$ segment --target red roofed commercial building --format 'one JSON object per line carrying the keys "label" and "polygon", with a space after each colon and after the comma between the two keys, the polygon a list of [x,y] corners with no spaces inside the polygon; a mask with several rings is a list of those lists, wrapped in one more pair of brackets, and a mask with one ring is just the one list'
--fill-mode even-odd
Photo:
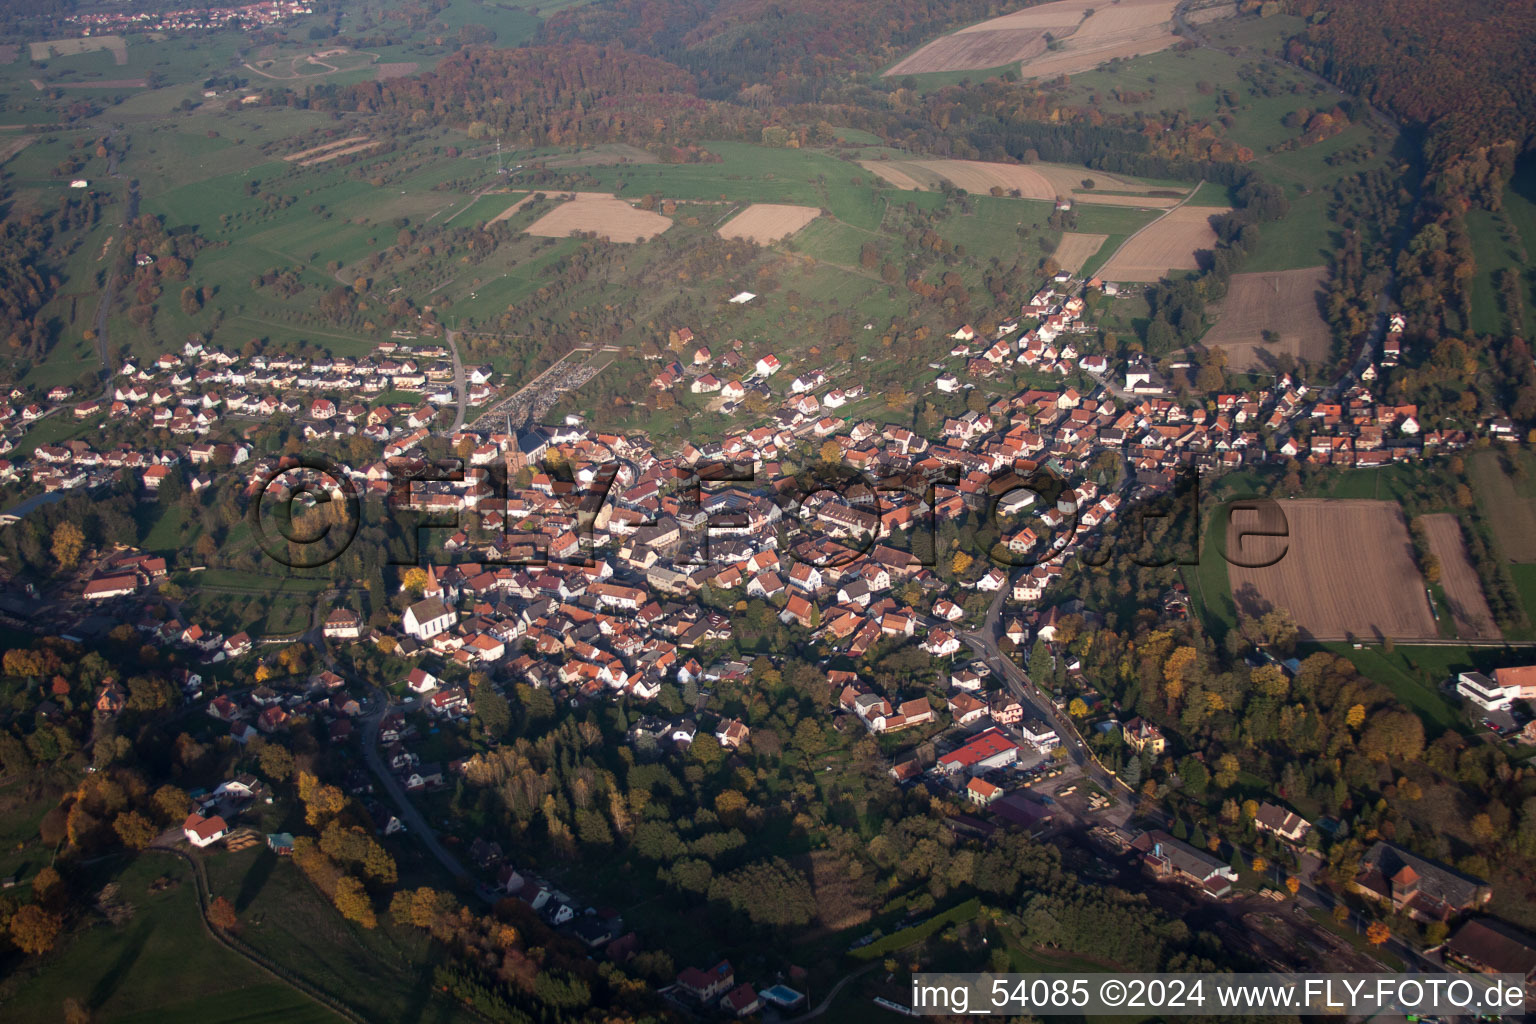
{"label": "red roofed commercial building", "polygon": [[992,769],[1014,763],[1017,759],[1019,747],[997,728],[990,728],[976,735],[971,741],[938,759],[936,767],[942,772],[951,774],[963,771],[973,775]]}

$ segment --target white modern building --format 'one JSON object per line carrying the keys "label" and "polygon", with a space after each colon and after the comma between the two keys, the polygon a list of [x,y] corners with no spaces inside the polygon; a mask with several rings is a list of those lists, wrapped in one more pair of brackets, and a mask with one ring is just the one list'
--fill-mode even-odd
{"label": "white modern building", "polygon": [[1507,711],[1511,709],[1514,699],[1509,687],[1502,686],[1482,673],[1475,672],[1463,672],[1458,675],[1456,690],[1461,697],[1486,711]]}

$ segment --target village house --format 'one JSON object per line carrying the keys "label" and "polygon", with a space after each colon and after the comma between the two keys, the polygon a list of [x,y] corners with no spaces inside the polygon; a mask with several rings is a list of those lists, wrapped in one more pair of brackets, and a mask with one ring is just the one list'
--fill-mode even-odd
{"label": "village house", "polygon": [[1260,805],[1254,823],[1258,830],[1271,833],[1287,843],[1295,845],[1300,842],[1311,827],[1310,823],[1292,811],[1266,801]]}

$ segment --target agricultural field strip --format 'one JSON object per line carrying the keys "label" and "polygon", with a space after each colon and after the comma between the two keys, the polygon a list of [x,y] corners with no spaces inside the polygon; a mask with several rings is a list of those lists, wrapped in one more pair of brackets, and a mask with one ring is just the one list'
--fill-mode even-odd
{"label": "agricultural field strip", "polygon": [[1521,496],[1500,466],[1497,455],[1491,452],[1475,453],[1469,460],[1468,471],[1483,512],[1491,526],[1494,538],[1504,558],[1515,563],[1536,563],[1536,499]]}
{"label": "agricultural field strip", "polygon": [[335,140],[286,155],[281,159],[292,162],[301,162],[312,157],[335,149],[352,145],[368,140],[369,135],[355,135],[343,139]]}
{"label": "agricultural field strip", "polygon": [[526,229],[529,234],[545,237],[564,238],[576,233],[592,233],[611,241],[626,242],[647,240],[667,230],[673,224],[669,217],[637,208],[628,200],[618,198],[609,193],[578,192],[565,194],[574,196],[543,215]]}
{"label": "agricultural field strip", "polygon": [[815,220],[820,212],[817,208],[786,204],[753,203],[722,225],[717,232],[721,237],[743,239],[759,244],[764,244],[794,235]]}
{"label": "agricultural field strip", "polygon": [[925,44],[885,72],[887,76],[920,73],[978,70],[1019,62],[1022,75],[1043,77],[1084,72],[1118,57],[1128,57],[1164,50],[1178,40],[1170,30],[1175,0],[1123,0],[1112,5],[1089,0],[1061,0],[1018,11],[966,27]]}
{"label": "agricultural field strip", "polygon": [[[945,182],[982,196],[995,187],[1007,193],[1017,190],[1020,198],[1048,201],[1066,197],[1081,205],[1128,206],[1146,208],[1169,208],[1178,203],[1186,192],[1143,184],[1132,179],[1078,167],[1049,164],[1011,164],[992,162],[938,159],[914,159],[910,160],[860,160],[859,165],[900,189],[919,191],[938,190]],[[1125,194],[1102,194],[1082,188],[1085,179],[1103,187]]]}
{"label": "agricultural field strip", "polygon": [[[1229,355],[1229,365],[1236,369],[1266,369],[1264,356],[1285,353],[1297,358],[1313,361],[1326,358],[1332,338],[1318,304],[1328,270],[1324,266],[1287,271],[1234,274],[1214,324],[1200,342],[1207,349],[1220,347]],[[1274,343],[1263,342],[1263,331],[1271,331],[1279,336]]]}
{"label": "agricultural field strip", "polygon": [[1066,232],[1052,255],[1058,265],[1063,269],[1076,274],[1090,258],[1097,254],[1109,237],[1107,234],[1094,234],[1071,232]]}
{"label": "agricultural field strip", "polygon": [[[1281,525],[1277,520],[1255,524],[1253,513],[1236,513],[1227,534],[1229,555],[1252,565],[1270,560],[1283,551],[1275,563],[1258,569],[1228,563],[1228,578],[1236,605],[1242,613],[1255,618],[1276,607],[1287,610],[1307,638],[1321,640],[1359,639],[1434,640],[1440,637],[1400,507],[1394,502],[1356,499],[1303,499],[1277,502],[1287,532],[1283,539],[1241,535],[1256,524],[1270,530]],[[1244,550],[1233,551],[1234,539]]]}
{"label": "agricultural field strip", "polygon": [[1451,610],[1458,637],[1470,640],[1502,639],[1503,635],[1493,618],[1478,576],[1470,560],[1458,517],[1450,513],[1425,515],[1422,519],[1432,555],[1439,561],[1441,573],[1440,583]]}
{"label": "agricultural field strip", "polygon": [[1196,251],[1213,249],[1217,241],[1215,233],[1209,222],[1210,218],[1227,211],[1209,207],[1183,207],[1170,211],[1132,236],[1099,270],[1099,276],[1112,281],[1149,282],[1162,278],[1170,270],[1197,270]]}

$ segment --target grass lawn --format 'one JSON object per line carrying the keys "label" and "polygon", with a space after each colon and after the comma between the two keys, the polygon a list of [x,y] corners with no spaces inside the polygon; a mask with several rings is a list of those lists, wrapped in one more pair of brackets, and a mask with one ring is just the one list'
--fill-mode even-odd
{"label": "grass lawn", "polygon": [[430,979],[438,956],[424,932],[397,929],[387,924],[369,931],[348,922],[318,893],[293,863],[260,847],[236,853],[216,853],[208,859],[210,889],[233,903],[242,923],[241,938],[257,951],[356,1008],[372,1019],[448,1022],[464,1018],[453,1004],[434,996]]}
{"label": "grass lawn", "polygon": [[1259,226],[1260,240],[1257,252],[1251,254],[1242,268],[1244,272],[1265,272],[1306,268],[1327,264],[1332,250],[1330,235],[1334,229],[1328,217],[1328,195],[1321,191],[1314,191],[1307,195],[1290,195],[1290,212],[1278,221],[1265,223]]}
{"label": "grass lawn", "polygon": [[1519,275],[1523,321],[1528,331],[1536,319],[1536,278],[1529,268],[1529,249],[1536,241],[1536,162],[1526,160],[1518,163],[1514,178],[1503,194],[1502,209],[1498,214],[1478,208],[1467,212],[1466,221],[1472,240],[1476,273],[1472,282],[1472,329],[1480,333],[1501,333],[1510,330],[1505,315],[1500,306],[1495,276],[1498,271],[1509,270]]}
{"label": "grass lawn", "polygon": [[805,149],[779,149],[737,142],[707,141],[702,145],[723,158],[720,164],[602,166],[582,169],[596,191],[613,191],[622,196],[637,197],[650,193],[676,199],[789,203],[824,208],[846,223],[872,230],[878,228],[884,208],[872,174],[820,151]]}
{"label": "grass lawn", "polygon": [[1500,652],[1496,649],[1479,649],[1455,647],[1396,645],[1390,655],[1375,644],[1356,649],[1348,642],[1329,642],[1317,646],[1350,660],[1363,675],[1388,687],[1405,706],[1419,714],[1431,738],[1447,730],[1462,727],[1463,719],[1458,703],[1438,690],[1441,683],[1458,672],[1482,667],[1496,661]]}
{"label": "grass lawn", "polygon": [[863,245],[872,240],[885,254],[894,248],[895,240],[878,232],[861,229],[834,219],[822,217],[817,219],[793,237],[793,248],[821,261],[850,266],[858,266]]}
{"label": "grass lawn", "polygon": [[1215,182],[1206,181],[1200,186],[1187,202],[1187,206],[1212,207],[1230,207],[1235,205],[1231,190],[1228,186]]}
{"label": "grass lawn", "polygon": [[[15,1021],[60,1020],[64,998],[73,997],[87,1003],[95,1020],[149,1024],[198,1024],[212,1020],[245,1024],[330,1024],[341,1021],[333,1013],[215,943],[200,926],[192,870],[181,860],[162,854],[142,854],[115,875],[125,901],[135,908],[134,916],[123,925],[93,924],[66,936],[56,951],[14,973],[1,986],[7,1019]],[[179,883],[159,892],[149,892],[150,883],[164,875]]]}
{"label": "grass lawn", "polygon": [[1228,575],[1225,556],[1227,516],[1223,503],[1203,514],[1203,538],[1198,565],[1180,567],[1180,573],[1208,632],[1215,637],[1222,637],[1237,624],[1237,613]]}
{"label": "grass lawn", "polygon": [[[97,434],[102,417],[98,415],[83,421],[75,419],[71,411],[66,409],[38,421],[29,426],[25,434],[17,442],[11,457],[31,454],[37,447],[45,445],[56,445],[68,440]],[[99,439],[90,438],[99,445]]]}

